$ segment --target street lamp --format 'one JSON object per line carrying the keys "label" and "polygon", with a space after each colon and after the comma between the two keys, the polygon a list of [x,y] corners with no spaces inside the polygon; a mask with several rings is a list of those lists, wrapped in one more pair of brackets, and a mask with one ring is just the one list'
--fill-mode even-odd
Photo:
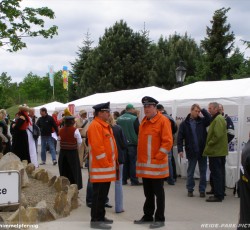
{"label": "street lamp", "polygon": [[179,65],[176,69],[176,82],[182,86],[184,82],[186,74],[186,68],[184,67],[184,63],[183,61],[179,61]]}

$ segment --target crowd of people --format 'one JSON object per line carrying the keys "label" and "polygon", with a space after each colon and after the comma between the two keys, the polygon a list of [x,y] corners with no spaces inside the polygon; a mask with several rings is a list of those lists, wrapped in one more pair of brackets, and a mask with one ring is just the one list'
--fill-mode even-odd
{"label": "crowd of people", "polygon": [[[139,113],[132,104],[128,104],[124,110],[120,113],[116,111],[111,116],[110,102],[93,105],[94,117],[91,121],[87,116],[87,111],[80,110],[78,117],[74,117],[67,108],[61,121],[56,110],[52,116],[48,115],[46,108],[40,108],[40,118],[35,117],[34,109],[29,107],[25,104],[19,106],[19,111],[11,122],[10,127],[11,138],[8,133],[8,127],[5,119],[7,115],[5,110],[0,110],[0,126],[1,150],[4,154],[11,151],[21,159],[32,163],[39,168],[38,159],[37,140],[34,136],[35,129],[39,128],[41,139],[41,165],[46,165],[46,151],[50,152],[53,165],[57,165],[57,154],[60,175],[68,178],[71,184],[77,184],[79,190],[83,188],[81,168],[87,167],[89,174],[87,186],[86,201],[87,206],[91,208],[91,216],[90,227],[97,229],[111,229],[112,220],[105,216],[105,207],[111,207],[108,196],[111,182],[115,180],[115,213],[124,213],[123,198],[123,186],[127,186],[129,179],[132,186],[143,186],[145,201],[143,207],[143,216],[139,219],[134,221],[134,224],[150,224],[151,229],[163,227],[165,223],[165,201],[164,180],[170,185],[175,185],[177,178],[176,167],[173,155],[173,144],[176,140],[178,154],[181,158],[186,157],[188,161],[186,188],[188,197],[193,197],[195,188],[194,171],[198,163],[200,177],[199,182],[199,194],[202,199],[211,194],[205,201],[210,202],[223,202],[225,195],[225,164],[228,153],[228,143],[234,138],[234,128],[233,123],[229,116],[225,115],[223,106],[215,101],[208,104],[208,111],[197,104],[191,106],[190,112],[182,122],[177,126],[176,122],[156,99],[145,95],[142,99],[145,117],[139,123]],[[241,172],[241,185],[243,193],[247,195],[249,188],[248,184],[250,159],[249,151],[245,151],[243,165],[246,169]],[[210,170],[210,182],[211,190],[206,192],[207,180],[206,181],[207,164]],[[242,207],[241,212],[249,207],[249,197],[247,202],[241,202]],[[240,222],[244,223],[249,220],[246,214],[245,217],[240,218]],[[58,140],[61,149],[58,155],[56,150]],[[250,149],[247,143],[246,148]]]}

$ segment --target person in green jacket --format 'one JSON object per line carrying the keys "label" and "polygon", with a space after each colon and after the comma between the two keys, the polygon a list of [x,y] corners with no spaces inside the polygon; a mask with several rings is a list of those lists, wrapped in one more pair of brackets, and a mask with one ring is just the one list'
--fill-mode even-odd
{"label": "person in green jacket", "polygon": [[219,111],[219,104],[216,102],[210,102],[208,109],[212,117],[207,136],[205,150],[204,148],[203,156],[209,156],[209,167],[214,185],[214,196],[211,196],[205,201],[210,202],[221,202],[224,198],[225,163],[226,159],[226,155],[228,155],[228,147],[226,122],[224,118]]}
{"label": "person in green jacket", "polygon": [[123,170],[123,185],[126,185],[127,183],[128,178],[130,178],[131,184],[132,186],[142,185],[142,184],[138,179],[136,176],[136,170],[137,148],[138,138],[139,126],[139,122],[138,118],[136,114],[136,110],[132,104],[129,104],[126,106],[126,110],[124,114],[117,119],[117,123],[122,129],[127,140],[128,148],[127,146],[127,151],[125,155],[125,158]]}

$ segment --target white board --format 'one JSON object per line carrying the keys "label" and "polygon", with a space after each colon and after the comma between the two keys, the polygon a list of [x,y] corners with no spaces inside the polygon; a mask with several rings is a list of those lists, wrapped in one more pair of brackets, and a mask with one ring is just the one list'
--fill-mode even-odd
{"label": "white board", "polygon": [[0,171],[0,205],[10,205],[19,203],[20,199],[19,200],[20,194],[20,176],[18,171],[11,170],[9,171]]}

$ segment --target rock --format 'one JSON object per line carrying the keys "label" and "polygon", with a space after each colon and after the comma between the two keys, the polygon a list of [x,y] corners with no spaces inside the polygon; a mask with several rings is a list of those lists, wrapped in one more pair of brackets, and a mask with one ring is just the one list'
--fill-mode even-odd
{"label": "rock", "polygon": [[22,160],[22,164],[24,165],[25,168],[28,164],[28,161],[26,160]]}
{"label": "rock", "polygon": [[28,202],[26,198],[24,193],[22,191],[21,196],[21,205],[26,208],[28,206]]}
{"label": "rock", "polygon": [[29,224],[29,219],[26,213],[26,211],[24,207],[22,206],[21,205],[20,209],[16,210],[6,221],[7,224],[18,224],[19,222],[19,211],[20,213],[20,222],[23,224]]}
{"label": "rock", "polygon": [[55,182],[57,178],[57,176],[52,176],[51,178],[50,176],[48,183],[48,187],[52,187],[50,186],[54,185]]}
{"label": "rock", "polygon": [[68,202],[70,202],[70,209],[72,210],[78,208],[79,205],[78,200],[78,188],[76,184],[71,184],[68,189],[67,198]]}
{"label": "rock", "polygon": [[69,186],[70,186],[70,182],[69,182],[68,178],[61,176],[57,178],[54,184],[54,188],[55,188],[57,192],[63,191],[67,191]]}
{"label": "rock", "polygon": [[26,167],[25,169],[27,174],[29,175],[33,174],[32,173],[35,169],[35,167],[33,163],[29,163]]}
{"label": "rock", "polygon": [[31,176],[33,177],[31,178],[38,179],[39,176],[40,178],[40,174],[46,171],[45,170],[44,168],[38,168],[33,171]]}
{"label": "rock", "polygon": [[58,192],[58,193],[55,199],[55,201],[54,208],[57,214],[59,214],[59,215],[64,217],[69,215],[70,213],[70,209],[71,209],[68,201],[67,200],[67,192],[65,191],[62,191]]}
{"label": "rock", "polygon": [[30,221],[30,223],[37,223],[41,222],[52,221],[56,219],[56,215],[50,210],[48,208],[45,200],[41,201],[35,206],[37,207],[29,207],[26,212],[28,217]]}
{"label": "rock", "polygon": [[20,158],[18,157],[13,153],[9,152],[2,157],[0,161],[0,171],[16,170],[19,171],[21,178],[21,186],[24,187],[28,185],[29,183],[28,175],[27,174],[21,161],[20,162]]}
{"label": "rock", "polygon": [[44,183],[48,183],[49,179],[48,173],[46,170],[44,173],[43,171],[37,179],[42,181]]}

